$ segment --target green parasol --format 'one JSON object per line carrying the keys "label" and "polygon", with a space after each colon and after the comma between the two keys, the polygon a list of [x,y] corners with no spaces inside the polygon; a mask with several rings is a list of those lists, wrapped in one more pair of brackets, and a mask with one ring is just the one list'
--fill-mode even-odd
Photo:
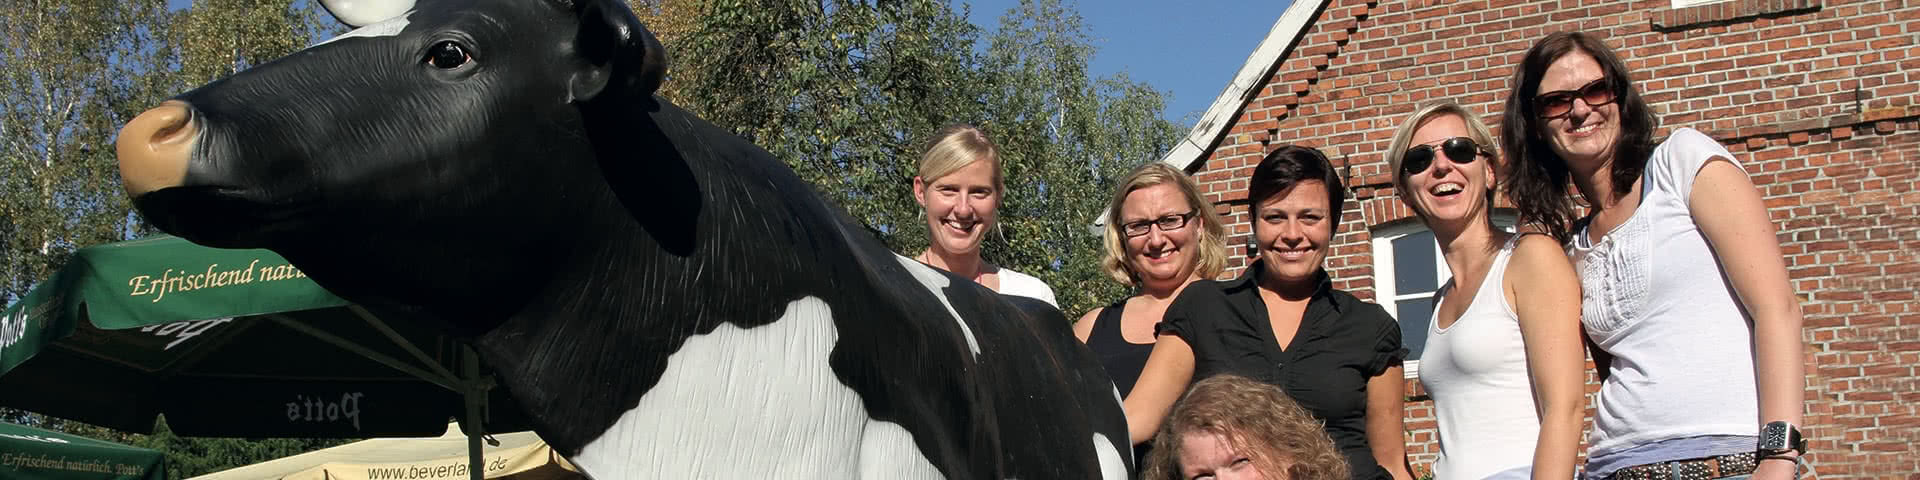
{"label": "green parasol", "polygon": [[162,480],[166,478],[163,452],[7,423],[0,423],[0,478],[20,480]]}
{"label": "green parasol", "polygon": [[[181,435],[240,437],[333,437],[430,436],[443,432],[449,417],[470,421],[485,416],[487,431],[515,431],[529,428],[510,400],[481,373],[477,358],[460,342],[414,322],[388,322],[323,290],[282,258],[266,250],[234,250],[203,247],[175,237],[165,236],[80,249],[68,264],[0,314],[0,405],[141,433],[151,432],[157,414],[166,414],[170,428]],[[481,411],[487,403],[506,406],[488,413]]]}

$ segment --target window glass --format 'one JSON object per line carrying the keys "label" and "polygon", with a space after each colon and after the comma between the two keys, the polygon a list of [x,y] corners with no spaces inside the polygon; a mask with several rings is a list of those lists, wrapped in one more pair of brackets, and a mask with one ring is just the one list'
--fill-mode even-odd
{"label": "window glass", "polygon": [[1433,291],[1438,288],[1437,261],[1436,263],[1437,249],[1433,234],[1429,231],[1421,230],[1392,240],[1391,244],[1394,251],[1395,289],[1399,295],[1405,295]]}

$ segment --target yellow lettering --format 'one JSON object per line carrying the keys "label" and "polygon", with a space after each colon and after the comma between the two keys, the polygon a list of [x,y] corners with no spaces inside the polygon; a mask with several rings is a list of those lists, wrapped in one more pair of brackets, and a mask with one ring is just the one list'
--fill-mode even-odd
{"label": "yellow lettering", "polygon": [[140,296],[152,293],[152,285],[147,280],[152,277],[145,275],[141,275],[130,278],[128,283],[132,291],[130,296]]}

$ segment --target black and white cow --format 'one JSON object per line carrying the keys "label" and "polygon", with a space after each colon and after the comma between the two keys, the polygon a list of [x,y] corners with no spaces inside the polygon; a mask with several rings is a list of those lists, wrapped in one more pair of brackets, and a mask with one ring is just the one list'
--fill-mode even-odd
{"label": "black and white cow", "polygon": [[469,337],[548,440],[594,478],[1123,478],[1128,467],[1125,424],[1117,396],[1092,355],[1071,338],[1060,312],[1039,302],[1007,297],[894,254],[768,153],[654,96],[668,61],[661,47],[619,0],[422,0],[404,13],[181,95],[129,122],[118,140],[124,180],[141,213],[164,231],[218,247],[264,247],[282,254],[322,285],[359,304],[425,319]]}

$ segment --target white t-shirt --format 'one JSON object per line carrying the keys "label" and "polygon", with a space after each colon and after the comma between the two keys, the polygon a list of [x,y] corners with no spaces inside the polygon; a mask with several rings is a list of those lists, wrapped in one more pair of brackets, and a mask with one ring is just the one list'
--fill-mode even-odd
{"label": "white t-shirt", "polygon": [[1037,299],[1058,308],[1054,293],[1049,286],[1037,278],[1009,269],[1002,267],[998,271],[1000,287],[998,292],[1005,295],[1014,295]]}
{"label": "white t-shirt", "polygon": [[1587,222],[1578,224],[1569,249],[1583,286],[1582,323],[1592,339],[1613,356],[1609,376],[1599,390],[1593,431],[1588,439],[1590,458],[1657,441],[1708,435],[1757,435],[1758,413],[1751,321],[1691,215],[1688,202],[1695,177],[1712,157],[1735,159],[1720,143],[1694,130],[1680,127],[1654,151],[1643,171],[1641,202],[1629,219],[1595,242],[1588,242]]}
{"label": "white t-shirt", "polygon": [[1533,396],[1518,316],[1504,295],[1504,276],[1520,235],[1512,236],[1496,253],[1492,264],[1461,317],[1444,329],[1437,326],[1445,295],[1457,287],[1451,280],[1434,295],[1437,300],[1419,367],[1419,380],[1433,398],[1441,451],[1432,471],[1435,479],[1484,479],[1509,470],[1529,471],[1540,429],[1540,418]]}

